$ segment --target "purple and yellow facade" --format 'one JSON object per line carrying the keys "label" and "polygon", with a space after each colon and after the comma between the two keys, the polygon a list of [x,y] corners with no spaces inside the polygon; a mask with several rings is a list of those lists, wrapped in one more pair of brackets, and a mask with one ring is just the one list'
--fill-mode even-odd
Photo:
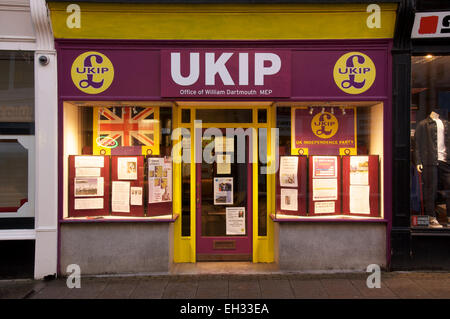
{"label": "purple and yellow facade", "polygon": [[[171,130],[184,128],[196,133],[194,120],[201,110],[248,110],[252,112],[250,122],[204,122],[202,127],[268,129],[268,166],[275,165],[277,153],[274,137],[270,129],[277,128],[277,109],[290,108],[291,137],[286,155],[310,155],[311,150],[298,142],[294,125],[296,112],[325,107],[339,111],[343,108],[368,117],[364,125],[350,120],[351,129],[367,140],[367,152],[380,157],[380,213],[377,217],[313,216],[289,216],[276,213],[276,171],[266,175],[265,231],[260,230],[258,165],[249,166],[249,215],[247,235],[252,262],[278,263],[282,270],[360,269],[372,263],[388,268],[390,259],[390,233],[392,217],[392,126],[391,50],[398,5],[379,3],[380,27],[368,27],[367,4],[295,5],[229,4],[193,5],[80,3],[81,28],[68,28],[67,3],[48,1],[58,56],[59,136],[59,271],[63,274],[66,264],[77,263],[77,258],[92,261],[83,265],[88,273],[139,272],[169,270],[172,263],[196,262],[201,244],[198,198],[202,182],[197,165],[190,165],[190,215],[183,214],[182,163],[173,162],[173,205],[170,218],[149,218],[97,220],[72,220],[67,216],[66,157],[74,137],[68,136],[68,119],[79,105],[95,107],[133,105],[155,107],[155,120],[160,118],[160,107],[170,107],[172,111]],[[111,249],[111,256],[94,244],[89,252],[89,245],[84,239],[76,244],[77,236],[89,236],[92,243],[103,241],[98,237],[119,236],[122,243],[127,237],[124,231],[133,237],[143,233],[145,239],[164,246],[160,264],[150,263],[146,266],[133,261],[109,268],[108,261],[122,252],[120,247]],[[155,145],[143,147],[143,154],[160,155],[160,127],[155,129]],[[341,147],[336,155],[358,155],[356,136],[352,144]],[[134,252],[135,256],[151,255],[152,251],[138,245]],[[76,67],[91,67],[92,77],[77,74]],[[252,156],[258,164],[257,136],[253,136]],[[199,144],[193,135],[191,159],[194,163]],[[94,144],[93,154],[110,154],[108,149]],[[259,121],[259,111],[267,113],[267,121]],[[182,230],[184,218],[189,218],[188,231]],[[190,119],[186,121],[183,116],[185,110],[190,110]],[[121,249],[136,244],[133,239]],[[213,58],[223,57],[222,65]]]}

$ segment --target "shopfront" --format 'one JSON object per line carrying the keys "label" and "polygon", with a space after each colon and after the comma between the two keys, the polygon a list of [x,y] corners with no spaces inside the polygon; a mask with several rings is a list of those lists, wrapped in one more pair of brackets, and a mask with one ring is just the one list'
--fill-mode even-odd
{"label": "shopfront", "polygon": [[[310,14],[311,6],[246,6],[200,5],[196,6],[142,5],[82,5],[85,27],[77,30],[64,26],[67,16],[65,4],[49,3],[58,54],[59,193],[59,273],[64,274],[68,265],[77,263],[85,274],[168,271],[173,263],[220,261],[276,262],[282,270],[365,269],[370,263],[388,267],[392,204],[391,191],[391,50],[396,14],[396,4],[382,4],[382,28],[362,27],[355,33],[356,25],[365,25],[368,15],[365,5],[313,6],[316,13]],[[327,20],[320,32],[309,26],[304,17]],[[125,13],[132,14],[139,27],[122,23]],[[349,25],[344,25],[345,13],[354,16]],[[283,23],[266,26],[266,18]],[[161,22],[166,28],[144,28]],[[222,14],[223,24],[216,21],[218,12]],[[294,27],[305,31],[298,34],[291,32]],[[103,24],[101,31],[94,27]]]}
{"label": "shopfront", "polygon": [[411,36],[408,42],[408,51],[405,51],[405,65],[410,73],[407,79],[411,82],[410,90],[404,91],[405,100],[398,104],[399,116],[409,118],[409,127],[402,127],[402,133],[397,140],[398,144],[409,145],[402,156],[410,164],[397,169],[399,176],[410,176],[410,188],[399,192],[399,197],[407,201],[394,212],[394,238],[393,269],[428,269],[445,270],[450,268],[449,238],[450,232],[450,196],[449,151],[448,119],[450,95],[449,67],[450,63],[450,48],[448,44],[450,26],[448,22],[450,18],[450,7],[448,3],[432,1],[415,1],[415,7],[410,7],[410,23],[403,23],[409,26]]}

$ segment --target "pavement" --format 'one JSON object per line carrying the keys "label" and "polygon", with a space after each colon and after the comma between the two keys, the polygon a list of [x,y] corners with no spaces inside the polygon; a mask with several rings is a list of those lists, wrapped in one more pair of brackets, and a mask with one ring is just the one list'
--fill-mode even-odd
{"label": "pavement", "polygon": [[381,272],[381,288],[367,288],[366,281],[369,273],[353,273],[305,274],[300,273],[274,274],[176,274],[140,276],[125,276],[81,277],[81,288],[67,288],[65,277],[47,281],[35,280],[0,280],[0,299],[410,299],[414,298],[425,299],[450,299],[450,272]]}

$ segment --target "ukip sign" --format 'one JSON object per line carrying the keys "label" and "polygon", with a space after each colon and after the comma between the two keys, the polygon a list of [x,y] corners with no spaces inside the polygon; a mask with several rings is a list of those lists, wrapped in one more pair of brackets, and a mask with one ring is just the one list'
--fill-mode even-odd
{"label": "ukip sign", "polygon": [[294,154],[305,155],[356,155],[356,120],[354,107],[346,107],[345,109],[337,107],[326,107],[322,110],[321,106],[312,108],[295,108],[292,113],[292,129],[294,134],[292,134],[293,141],[292,142]]}
{"label": "ukip sign", "polygon": [[238,50],[214,49],[208,50],[204,49],[190,50],[161,50],[161,97],[207,98],[257,98],[280,97],[289,97],[291,93],[291,80],[290,75],[291,69],[290,60],[290,50]]}

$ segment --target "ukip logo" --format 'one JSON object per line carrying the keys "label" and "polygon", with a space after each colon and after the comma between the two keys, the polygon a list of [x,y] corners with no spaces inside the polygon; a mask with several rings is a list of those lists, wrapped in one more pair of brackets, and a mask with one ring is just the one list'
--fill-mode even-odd
{"label": "ukip logo", "polygon": [[340,57],[336,63],[333,72],[333,76],[336,84],[343,92],[350,94],[360,94],[366,91],[371,87],[375,80],[376,74],[376,69],[372,60],[365,54],[358,52],[350,52]]}
{"label": "ukip logo", "polygon": [[324,113],[319,113],[314,116],[311,122],[311,128],[313,133],[318,137],[324,139],[330,138],[334,136],[337,132],[339,127],[337,118],[332,114],[328,112],[322,112]]}
{"label": "ukip logo", "polygon": [[76,87],[83,92],[89,94],[97,94],[105,91],[111,84],[114,78],[114,68],[110,60],[103,54],[98,52],[90,51],[91,52],[86,52],[78,56],[72,64],[71,73],[72,80]]}

